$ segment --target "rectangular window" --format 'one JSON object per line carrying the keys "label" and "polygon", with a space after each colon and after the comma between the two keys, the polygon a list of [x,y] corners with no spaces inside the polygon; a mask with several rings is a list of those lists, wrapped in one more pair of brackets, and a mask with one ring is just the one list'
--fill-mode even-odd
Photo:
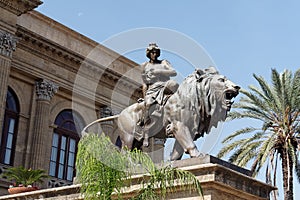
{"label": "rectangular window", "polygon": [[76,142],[74,139],[70,139],[70,146],[69,151],[71,152],[75,152]]}
{"label": "rectangular window", "polygon": [[73,172],[74,174],[73,169],[74,171],[73,167],[68,167],[67,174],[67,180],[72,181],[73,177]]}
{"label": "rectangular window", "polygon": [[51,161],[52,161],[56,162],[57,160],[57,150],[59,150],[55,147],[52,147],[51,154]]}
{"label": "rectangular window", "polygon": [[15,123],[15,119],[10,119],[9,122],[9,133],[12,133],[13,135],[14,131]]}
{"label": "rectangular window", "polygon": [[65,164],[65,151],[63,150],[60,151],[60,156],[59,163],[63,165]]}
{"label": "rectangular window", "polygon": [[59,163],[58,174],[58,178],[63,179],[63,177],[64,165],[60,164]]}
{"label": "rectangular window", "polygon": [[51,153],[50,162],[49,175],[52,176],[56,176],[56,165],[58,153],[58,149],[59,135],[56,133],[53,134],[52,143]]}
{"label": "rectangular window", "polygon": [[10,149],[6,149],[5,151],[5,155],[4,164],[10,164],[11,152],[11,150]]}
{"label": "rectangular window", "polygon": [[50,165],[49,174],[51,176],[55,176],[56,168],[56,162],[50,161]]}
{"label": "rectangular window", "polygon": [[54,147],[58,147],[58,141],[59,137],[58,134],[54,133],[53,135],[52,146]]}
{"label": "rectangular window", "polygon": [[62,136],[61,143],[61,148],[62,150],[66,150],[66,137],[64,136]]}
{"label": "rectangular window", "polygon": [[12,147],[13,138],[13,134],[9,133],[8,132],[7,139],[6,148],[7,148],[11,149]]}
{"label": "rectangular window", "polygon": [[71,152],[69,152],[68,161],[68,166],[72,166],[73,168],[74,164],[74,160],[75,154]]}
{"label": "rectangular window", "polygon": [[75,136],[76,132],[72,131],[74,129],[70,129],[70,125],[75,126],[74,122],[70,123],[65,116],[63,117],[59,117],[55,120],[58,127],[54,129],[52,143],[51,151],[50,164],[49,175],[53,176],[59,179],[65,179],[63,180],[73,181],[75,170],[75,164],[77,145],[79,138]]}

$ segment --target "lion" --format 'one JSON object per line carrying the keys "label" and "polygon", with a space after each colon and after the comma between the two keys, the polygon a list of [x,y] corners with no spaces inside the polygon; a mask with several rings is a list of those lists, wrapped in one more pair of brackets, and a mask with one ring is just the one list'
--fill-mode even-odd
{"label": "lion", "polygon": [[[222,75],[213,67],[202,70],[197,69],[190,75],[184,79],[175,93],[167,99],[165,106],[161,109],[159,113],[154,112],[151,117],[155,119],[155,124],[151,127],[149,132],[151,137],[163,139],[174,137],[176,139],[170,159],[175,160],[181,159],[184,152],[190,155],[190,157],[198,157],[202,155],[197,148],[194,141],[201,137],[206,133],[208,134],[212,127],[217,127],[218,122],[225,120],[227,113],[231,108],[233,102],[232,99],[238,95],[240,87],[235,84]],[[137,132],[137,125],[143,114],[144,102],[138,102],[126,108],[118,115],[110,117],[108,119],[115,119],[117,125],[113,134],[118,134],[122,144],[122,148],[126,148],[130,150],[136,148],[141,149],[143,140]],[[94,121],[93,123],[105,121],[105,118]]]}

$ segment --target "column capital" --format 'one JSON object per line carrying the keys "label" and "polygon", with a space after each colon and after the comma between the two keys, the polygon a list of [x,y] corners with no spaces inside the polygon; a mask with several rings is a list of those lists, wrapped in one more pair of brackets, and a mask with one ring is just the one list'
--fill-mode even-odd
{"label": "column capital", "polygon": [[45,79],[41,79],[43,80],[36,81],[36,90],[37,98],[40,100],[46,100],[50,101],[51,99],[57,91],[59,87],[57,87],[59,86],[51,81]]}
{"label": "column capital", "polygon": [[12,56],[12,52],[16,50],[16,44],[18,40],[19,39],[15,36],[5,31],[1,31],[0,29],[0,55],[6,56],[11,58]]}
{"label": "column capital", "polygon": [[100,107],[100,116],[101,118],[108,117],[113,115],[113,111],[112,111],[111,107],[107,106],[104,106]]}

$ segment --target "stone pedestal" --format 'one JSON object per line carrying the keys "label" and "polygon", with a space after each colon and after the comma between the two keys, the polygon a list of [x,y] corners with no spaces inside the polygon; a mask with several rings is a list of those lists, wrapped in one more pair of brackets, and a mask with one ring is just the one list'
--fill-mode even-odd
{"label": "stone pedestal", "polygon": [[[200,158],[195,158],[187,159],[179,161],[175,161],[173,164],[174,167],[178,167],[191,172],[201,181],[201,185],[203,189],[204,195],[204,200],[261,200],[265,200],[269,199],[270,192],[276,188],[264,183],[257,180],[251,177],[251,172],[245,169],[229,163],[209,155],[205,155],[204,157]],[[169,199],[200,199],[194,194],[188,194],[184,191],[174,194],[169,194]]]}
{"label": "stone pedestal", "polygon": [[148,154],[151,158],[154,163],[159,163],[163,162],[164,158],[164,147],[165,141],[164,139],[160,139],[152,137],[153,138],[149,138],[149,146],[147,147],[143,147],[143,152],[149,153]]}
{"label": "stone pedestal", "polygon": [[[206,154],[203,158],[197,158],[187,159],[170,163],[174,166],[191,172],[200,180],[204,195],[204,200],[267,200],[271,191],[276,189],[276,188],[262,182],[258,181],[250,176],[251,172],[250,171],[236,166]],[[78,191],[80,190],[80,184],[75,185],[42,190],[26,194],[10,195],[0,197],[0,200],[18,199],[20,200],[40,198],[42,197],[46,199],[71,199],[78,200],[83,198]],[[202,199],[195,193],[191,193],[187,191],[179,189],[177,193],[169,193],[166,199],[173,200],[195,200]],[[137,183],[145,175],[138,175],[133,178],[131,187],[125,190],[122,197],[124,199],[129,199],[134,195],[135,195],[139,186]],[[112,199],[117,199],[117,196],[113,196]]]}

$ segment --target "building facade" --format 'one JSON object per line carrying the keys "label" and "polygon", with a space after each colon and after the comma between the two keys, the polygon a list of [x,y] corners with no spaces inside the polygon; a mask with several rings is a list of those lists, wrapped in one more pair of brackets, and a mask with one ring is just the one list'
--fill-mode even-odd
{"label": "building facade", "polygon": [[[0,0],[0,134],[0,176],[8,167],[19,166],[36,169],[44,169],[51,177],[43,187],[45,189],[30,193],[6,196],[1,195],[6,194],[10,181],[0,177],[0,199],[37,199],[41,197],[49,199],[84,199],[78,192],[80,184],[72,185],[76,171],[75,166],[77,144],[81,137],[81,129],[91,122],[99,118],[114,115],[141,97],[141,77],[138,64],[90,39],[49,18],[33,10],[43,3],[39,0]],[[205,199],[269,199],[269,192],[275,188],[255,180],[225,163],[206,155],[205,159],[196,158],[178,162],[176,167],[180,167],[193,173],[201,180]],[[162,161],[164,141],[151,139],[149,148],[144,149],[156,161]],[[91,127],[90,131],[107,133],[113,142],[117,142],[117,136],[111,132],[113,122],[107,122],[99,126]],[[199,199],[197,195],[183,191],[169,195],[168,199]],[[123,194],[130,199],[135,191],[128,190]],[[52,189],[59,186],[63,187]]]}
{"label": "building facade", "polygon": [[[0,126],[1,130],[0,145],[1,150],[0,154],[1,172],[11,166],[22,166],[35,169],[45,169],[51,177],[46,187],[54,187],[71,184],[75,173],[76,147],[81,136],[80,131],[87,124],[98,118],[120,112],[124,108],[138,99],[141,95],[140,82],[136,77],[140,77],[137,64],[113,51],[34,10],[42,2],[38,0],[0,0]],[[8,183],[5,179],[1,179],[0,188],[8,188]],[[111,123],[105,124],[108,134]],[[113,141],[116,140],[116,136],[110,135]],[[99,131],[96,126],[94,131]]]}

